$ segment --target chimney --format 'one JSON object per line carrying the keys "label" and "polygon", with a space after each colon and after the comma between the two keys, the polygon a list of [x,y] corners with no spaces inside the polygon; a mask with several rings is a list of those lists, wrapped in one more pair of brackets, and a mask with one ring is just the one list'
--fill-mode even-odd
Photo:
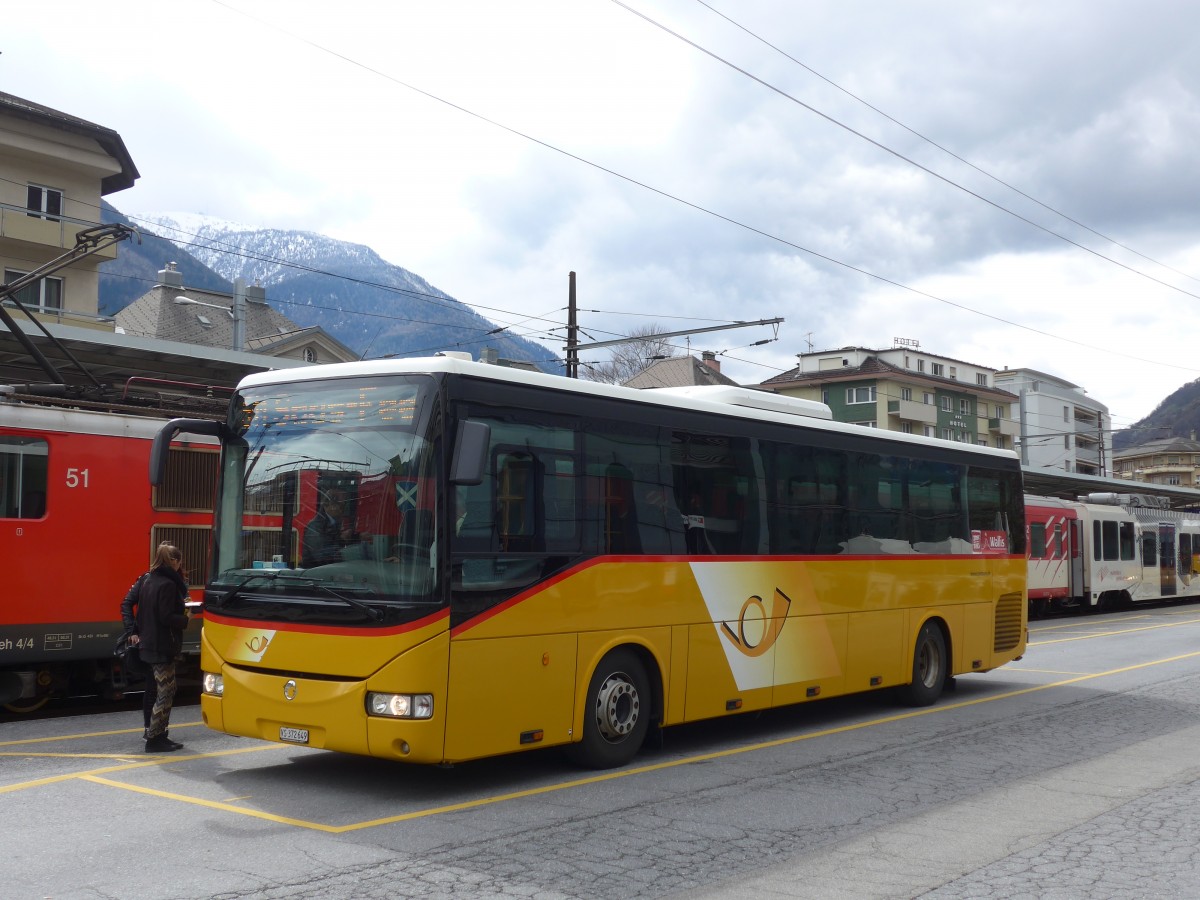
{"label": "chimney", "polygon": [[499,361],[499,352],[494,348],[486,347],[480,352],[479,361],[486,364],[498,365]]}
{"label": "chimney", "polygon": [[265,288],[256,282],[245,288],[245,297],[248,302],[266,303]]}
{"label": "chimney", "polygon": [[721,371],[720,362],[716,357],[716,353],[713,351],[702,351],[702,360],[703,364],[718,373]]}
{"label": "chimney", "polygon": [[159,284],[168,287],[182,288],[183,285],[181,273],[177,270],[177,264],[173,261],[167,263],[164,269],[158,271]]}

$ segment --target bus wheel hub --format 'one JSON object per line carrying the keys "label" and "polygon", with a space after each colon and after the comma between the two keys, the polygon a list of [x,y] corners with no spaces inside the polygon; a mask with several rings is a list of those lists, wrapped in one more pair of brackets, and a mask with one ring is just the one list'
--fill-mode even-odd
{"label": "bus wheel hub", "polygon": [[601,735],[610,740],[618,740],[629,734],[637,722],[640,711],[640,699],[633,685],[621,674],[612,674],[604,683],[598,692],[596,709],[597,721]]}

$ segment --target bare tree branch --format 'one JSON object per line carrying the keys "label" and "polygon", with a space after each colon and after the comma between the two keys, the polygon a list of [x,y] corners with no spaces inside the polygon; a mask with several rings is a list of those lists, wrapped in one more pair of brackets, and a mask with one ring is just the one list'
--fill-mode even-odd
{"label": "bare tree branch", "polygon": [[665,339],[655,339],[648,336],[664,332],[663,326],[653,323],[637,327],[631,332],[628,341],[612,347],[610,361],[580,366],[579,373],[581,378],[592,381],[616,384],[622,384],[640,373],[658,359],[679,355],[678,349]]}

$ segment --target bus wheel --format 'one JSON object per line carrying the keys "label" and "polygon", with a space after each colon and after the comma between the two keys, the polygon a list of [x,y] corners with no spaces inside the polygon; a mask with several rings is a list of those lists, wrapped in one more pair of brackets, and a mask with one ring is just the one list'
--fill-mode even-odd
{"label": "bus wheel", "polygon": [[917,637],[915,645],[911,683],[900,688],[900,699],[906,704],[912,706],[928,706],[935,702],[942,692],[948,671],[947,656],[945,641],[940,628],[933,622],[926,622],[922,627]]}
{"label": "bus wheel", "polygon": [[593,674],[589,687],[581,741],[568,748],[568,754],[576,763],[593,768],[610,768],[625,765],[635,756],[646,736],[650,714],[650,692],[644,666],[634,653],[626,649],[618,649],[606,655]]}

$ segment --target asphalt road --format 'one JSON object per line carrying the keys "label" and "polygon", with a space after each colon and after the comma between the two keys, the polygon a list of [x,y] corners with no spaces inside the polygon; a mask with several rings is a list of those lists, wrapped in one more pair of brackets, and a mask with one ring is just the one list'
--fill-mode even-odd
{"label": "asphalt road", "polygon": [[182,753],[153,757],[141,752],[140,710],[0,724],[0,810],[4,849],[0,894],[7,898],[298,898],[467,897],[606,898],[652,897],[959,898],[1200,898],[1200,605],[1186,605],[1033,623],[1027,657],[994,673],[959,678],[957,691],[927,710],[901,709],[884,694],[830,701],[667,730],[661,747],[647,749],[626,769],[596,774],[575,769],[553,750],[446,768],[417,768],[223,736],[199,726],[197,708],[178,709],[171,734],[187,745]]}

